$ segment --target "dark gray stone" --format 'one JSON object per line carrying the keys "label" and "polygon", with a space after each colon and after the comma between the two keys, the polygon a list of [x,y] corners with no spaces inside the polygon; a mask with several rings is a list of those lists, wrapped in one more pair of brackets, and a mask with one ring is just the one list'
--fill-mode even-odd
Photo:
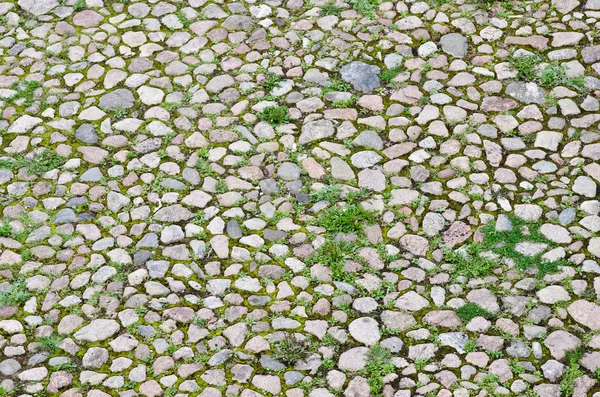
{"label": "dark gray stone", "polygon": [[118,89],[101,97],[99,104],[100,108],[107,110],[114,110],[118,108],[123,108],[127,109],[133,107],[134,101],[134,96],[129,90],[125,89]]}
{"label": "dark gray stone", "polygon": [[78,127],[75,133],[75,137],[79,140],[84,143],[91,144],[98,142],[98,136],[93,126],[88,123],[84,123]]}
{"label": "dark gray stone", "polygon": [[366,92],[372,91],[380,86],[380,80],[379,78],[380,68],[374,65],[370,65],[359,61],[355,61],[343,66],[340,71],[342,79],[348,83],[352,84],[353,88],[359,91]]}

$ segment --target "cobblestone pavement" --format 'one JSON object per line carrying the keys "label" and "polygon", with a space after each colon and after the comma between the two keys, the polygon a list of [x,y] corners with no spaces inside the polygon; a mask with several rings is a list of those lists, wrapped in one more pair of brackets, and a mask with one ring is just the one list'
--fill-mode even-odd
{"label": "cobblestone pavement", "polygon": [[600,396],[600,132],[600,0],[541,0],[537,1],[449,0],[403,1],[361,0],[0,0],[0,396],[49,397],[219,397],[518,396],[565,397]]}

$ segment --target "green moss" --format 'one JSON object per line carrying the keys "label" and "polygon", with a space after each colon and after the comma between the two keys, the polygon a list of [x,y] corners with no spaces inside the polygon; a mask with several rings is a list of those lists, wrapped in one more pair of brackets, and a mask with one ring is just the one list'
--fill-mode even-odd
{"label": "green moss", "polygon": [[463,323],[466,324],[470,322],[473,318],[478,317],[483,317],[487,319],[490,319],[494,317],[492,313],[481,307],[475,303],[470,302],[456,309],[456,313]]}

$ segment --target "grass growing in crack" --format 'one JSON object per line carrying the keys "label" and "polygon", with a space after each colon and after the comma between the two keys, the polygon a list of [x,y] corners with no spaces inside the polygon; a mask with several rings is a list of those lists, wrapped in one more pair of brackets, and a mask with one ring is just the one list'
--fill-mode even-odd
{"label": "grass growing in crack", "polygon": [[127,111],[124,107],[120,106],[118,106],[113,109],[113,114],[116,119],[120,119],[125,117],[127,115]]}
{"label": "grass growing in crack", "polygon": [[257,115],[259,119],[267,122],[273,126],[277,126],[289,122],[288,109],[286,106],[271,106],[263,108],[265,109]]}
{"label": "grass growing in crack", "polygon": [[370,211],[365,209],[359,204],[352,204],[345,207],[341,207],[337,206],[329,208],[323,212],[322,216],[315,221],[315,224],[327,230],[327,232],[335,234],[340,232],[345,233],[351,233],[358,234],[362,233],[363,226],[374,224],[375,211]]}
{"label": "grass growing in crack", "polygon": [[313,202],[326,201],[331,203],[335,202],[339,199],[341,192],[341,187],[338,185],[328,185],[321,189],[315,191],[310,194],[311,201]]}
{"label": "grass growing in crack", "polygon": [[584,353],[584,349],[581,347],[567,352],[565,356],[565,359],[568,365],[563,374],[561,383],[560,384],[560,391],[561,396],[569,397],[573,395],[574,392],[575,382],[576,379],[583,375],[583,373],[580,369],[578,362]]}
{"label": "grass growing in crack", "polygon": [[498,375],[494,374],[487,374],[478,382],[478,386],[485,390],[488,394],[492,396],[496,395],[495,390],[498,386],[500,381],[500,377]]}
{"label": "grass growing in crack", "polygon": [[21,156],[17,157],[12,161],[4,161],[0,162],[0,168],[7,168],[15,170],[26,166],[26,173],[29,175],[40,175],[54,169],[59,168],[68,160],[49,149],[45,149],[41,154],[32,159]]}
{"label": "grass growing in crack", "polygon": [[379,8],[379,0],[350,0],[350,3],[355,10],[364,16],[368,18],[372,18],[375,16],[374,11]]}
{"label": "grass growing in crack", "polygon": [[396,76],[403,72],[404,68],[401,66],[397,66],[392,68],[385,70],[381,73],[380,78],[382,82],[387,83],[391,82]]}
{"label": "grass growing in crack", "polygon": [[498,264],[490,259],[481,257],[481,244],[474,243],[467,246],[464,254],[449,248],[442,248],[446,260],[453,265],[452,274],[462,276],[473,278],[483,277],[492,273],[492,271]]}
{"label": "grass growing in crack", "polygon": [[351,107],[357,102],[358,98],[355,96],[351,96],[349,99],[345,100],[334,100],[332,103],[332,107],[337,108],[344,108]]}
{"label": "grass growing in crack", "polygon": [[541,72],[538,81],[539,85],[547,89],[551,89],[561,85],[581,91],[585,91],[585,81],[583,77],[568,77],[566,74],[566,67],[561,65],[557,65],[549,64]]}
{"label": "grass growing in crack", "polygon": [[192,23],[185,15],[183,11],[179,10],[176,14],[177,18],[184,28],[186,28],[186,29],[190,27]]}
{"label": "grass growing in crack", "polygon": [[586,89],[583,77],[568,77],[566,74],[566,67],[562,65],[550,64],[546,65],[543,69],[538,68],[543,59],[536,55],[526,55],[514,56],[509,57],[509,64],[512,69],[517,71],[516,79],[523,81],[534,82],[546,89],[551,89],[557,86],[564,86],[584,92]]}
{"label": "grass growing in crack", "polygon": [[285,339],[279,342],[273,353],[273,357],[278,360],[283,362],[288,365],[294,365],[296,362],[305,360],[310,353],[308,340],[304,339],[299,339],[292,335],[287,335]]}
{"label": "grass growing in crack", "polygon": [[320,16],[325,16],[330,15],[337,16],[339,17],[344,9],[343,7],[336,5],[334,1],[326,3],[322,7],[321,5]]}
{"label": "grass growing in crack", "polygon": [[39,81],[31,80],[33,81],[28,81],[23,84],[19,84],[18,82],[14,83],[11,88],[17,91],[16,93],[7,99],[7,103],[11,105],[15,104],[19,99],[24,99],[23,104],[26,107],[32,106],[34,97],[35,90],[41,86]]}
{"label": "grass growing in crack", "polygon": [[370,387],[371,394],[374,396],[380,396],[383,388],[385,384],[383,380],[384,377],[389,374],[395,372],[395,367],[391,362],[392,355],[390,351],[380,345],[377,344],[371,347],[367,355],[367,359],[364,370],[367,381]]}
{"label": "grass growing in crack", "polygon": [[7,291],[0,292],[0,308],[6,305],[11,306],[19,306],[29,299],[30,295],[28,291],[26,290],[24,281],[19,279],[14,281]]}
{"label": "grass growing in crack", "polygon": [[324,86],[323,91],[324,93],[333,92],[348,92],[353,88],[350,84],[338,79],[332,79],[329,84],[325,87]]}
{"label": "grass growing in crack", "polygon": [[507,231],[496,231],[496,222],[491,220],[482,230],[484,235],[483,242],[469,244],[464,250],[458,251],[447,248],[443,248],[446,260],[453,265],[452,274],[469,277],[481,277],[491,274],[492,270],[498,266],[498,262],[489,258],[484,258],[481,254],[487,250],[499,256],[512,259],[517,270],[524,271],[537,267],[539,277],[555,272],[566,262],[562,260],[553,262],[543,261],[541,252],[536,255],[529,256],[517,251],[517,244],[522,242],[539,243],[545,244],[550,248],[556,246],[539,231],[541,224],[527,222],[513,215],[508,216],[513,228]]}
{"label": "grass growing in crack", "polygon": [[42,350],[52,354],[58,350],[60,343],[64,340],[64,336],[60,335],[56,333],[54,333],[48,336],[39,338],[38,341],[40,344]]}
{"label": "grass growing in crack", "polygon": [[483,228],[484,240],[482,246],[483,249],[491,251],[499,255],[513,259],[516,265],[519,270],[526,270],[530,268],[535,267],[541,263],[541,254],[534,256],[528,256],[516,251],[517,244],[521,242],[544,243],[542,244],[552,245],[551,241],[544,236],[539,230],[542,225],[535,223],[529,223],[516,216],[510,215],[509,219],[512,225],[512,230],[504,231],[500,231],[496,230],[496,222],[492,221]]}
{"label": "grass growing in crack", "polygon": [[274,88],[278,87],[281,80],[282,80],[282,76],[278,74],[272,72],[268,72],[267,71],[265,80],[262,83],[263,88],[267,91],[271,91]]}
{"label": "grass growing in crack", "polygon": [[347,271],[344,267],[346,261],[355,257],[359,246],[358,244],[346,242],[325,241],[307,260],[308,264],[320,263],[325,266],[329,267],[331,271],[331,275],[334,281],[340,281],[349,283],[353,282],[355,275]]}
{"label": "grass growing in crack", "polygon": [[463,323],[466,324],[470,322],[473,318],[478,317],[483,317],[487,319],[490,319],[494,317],[492,313],[481,307],[475,303],[470,302],[456,309],[456,313]]}
{"label": "grass growing in crack", "polygon": [[541,60],[539,56],[533,55],[524,55],[514,56],[514,55],[509,58],[509,64],[512,69],[517,71],[517,80],[528,81],[532,81],[536,80],[537,76],[537,66],[540,64]]}

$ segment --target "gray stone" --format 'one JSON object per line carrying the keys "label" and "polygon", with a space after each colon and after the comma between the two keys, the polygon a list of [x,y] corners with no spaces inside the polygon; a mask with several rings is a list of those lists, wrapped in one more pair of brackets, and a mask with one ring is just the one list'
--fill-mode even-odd
{"label": "gray stone", "polygon": [[46,14],[60,4],[57,0],[19,0],[18,3],[21,8],[29,13],[37,16],[41,15]]}
{"label": "gray stone", "polygon": [[108,319],[96,319],[86,326],[77,331],[74,335],[75,339],[78,340],[92,342],[96,342],[108,339],[119,331],[120,327],[118,323],[114,320]]}
{"label": "gray stone", "polygon": [[441,47],[444,52],[455,57],[462,58],[467,54],[468,46],[468,41],[466,37],[458,33],[450,33],[441,37],[439,43]]}
{"label": "gray stone", "polygon": [[368,92],[372,91],[380,86],[380,80],[379,78],[380,68],[374,65],[370,65],[360,61],[355,61],[343,66],[340,70],[342,79],[352,85],[354,89],[364,92]]}
{"label": "gray stone", "polygon": [[518,101],[528,104],[543,104],[545,96],[545,90],[536,84],[532,82],[527,82],[517,81],[510,84],[506,87],[506,93]]}
{"label": "gray stone", "polygon": [[133,107],[135,98],[130,90],[124,89],[117,89],[101,97],[99,103],[99,107],[105,110],[111,111],[120,108],[128,109]]}

